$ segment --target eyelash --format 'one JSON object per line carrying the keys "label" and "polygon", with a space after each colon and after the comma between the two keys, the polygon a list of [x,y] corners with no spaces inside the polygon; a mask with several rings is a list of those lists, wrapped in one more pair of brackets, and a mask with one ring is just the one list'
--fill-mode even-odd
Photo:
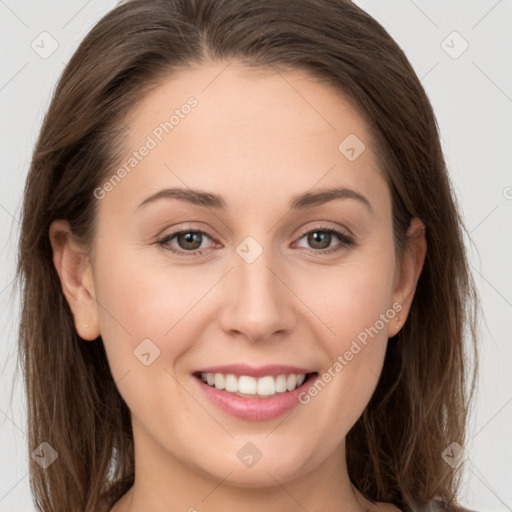
{"label": "eyelash", "polygon": [[[328,233],[336,235],[341,240],[341,244],[332,248],[320,249],[322,250],[308,249],[312,252],[323,255],[335,252],[355,246],[356,243],[353,237],[345,233],[334,228],[330,228],[319,226],[302,234],[298,240],[309,234],[316,232]],[[212,238],[205,232],[201,230],[187,229],[174,232],[164,237],[157,241],[157,244],[166,250],[178,255],[188,257],[202,254],[204,250],[186,251],[177,250],[170,247],[168,244],[173,238],[182,233],[199,233],[212,240]]]}

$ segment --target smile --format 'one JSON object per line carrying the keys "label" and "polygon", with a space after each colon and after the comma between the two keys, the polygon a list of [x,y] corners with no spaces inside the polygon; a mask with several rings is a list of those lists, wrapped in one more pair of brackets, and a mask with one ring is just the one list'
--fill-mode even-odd
{"label": "smile", "polygon": [[270,375],[257,378],[246,375],[237,376],[232,374],[201,372],[200,377],[203,382],[216,389],[225,391],[240,396],[252,397],[265,396],[272,396],[278,393],[283,393],[291,391],[301,386],[311,374],[281,374],[276,377]]}
{"label": "smile", "polygon": [[274,419],[284,414],[300,404],[299,395],[306,392],[320,373],[304,368],[272,365],[256,368],[245,365],[232,365],[209,368],[204,368],[193,373],[193,379],[199,386],[202,392],[211,404],[232,416],[246,420],[259,421]]}

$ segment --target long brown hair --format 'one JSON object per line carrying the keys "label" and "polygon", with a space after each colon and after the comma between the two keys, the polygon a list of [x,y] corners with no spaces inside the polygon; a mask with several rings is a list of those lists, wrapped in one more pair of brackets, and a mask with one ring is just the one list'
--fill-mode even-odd
{"label": "long brown hair", "polygon": [[97,200],[93,190],[112,174],[125,132],[123,119],[148,91],[175,71],[210,60],[223,61],[236,60],[252,67],[303,70],[339,90],[356,106],[371,128],[372,141],[392,196],[393,230],[398,262],[407,243],[406,232],[412,217],[419,217],[426,225],[427,255],[408,318],[398,338],[389,343],[381,379],[365,411],[346,437],[348,473],[355,486],[371,500],[391,502],[404,510],[419,510],[436,496],[443,499],[445,510],[456,510],[460,473],[443,460],[442,453],[453,441],[464,447],[477,366],[476,331],[479,301],[468,263],[463,236],[465,230],[448,176],[434,114],[424,89],[405,55],[382,26],[349,0],[131,0],[116,7],[97,23],[77,49],[60,78],[36,144],[25,188],[18,268],[22,293],[22,312],[18,347],[27,391],[29,452],[46,441],[59,453],[57,461],[44,470],[30,457],[30,483],[37,507],[44,512],[56,512],[108,510],[134,482],[134,451],[129,408],[121,397],[112,378],[101,339],[91,343],[79,339],[53,263],[48,231],[53,219],[68,219],[75,235],[88,244],[93,241]]}

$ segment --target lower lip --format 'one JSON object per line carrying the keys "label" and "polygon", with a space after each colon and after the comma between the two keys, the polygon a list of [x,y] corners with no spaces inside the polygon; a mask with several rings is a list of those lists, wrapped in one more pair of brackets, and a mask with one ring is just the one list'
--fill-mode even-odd
{"label": "lower lip", "polygon": [[216,405],[226,412],[236,417],[253,421],[261,421],[276,418],[284,414],[299,404],[299,395],[308,389],[319,375],[313,375],[305,381],[302,385],[295,389],[284,393],[280,393],[264,398],[247,398],[238,396],[226,391],[217,389],[210,386],[197,377],[193,377],[198,383],[200,387],[208,398]]}

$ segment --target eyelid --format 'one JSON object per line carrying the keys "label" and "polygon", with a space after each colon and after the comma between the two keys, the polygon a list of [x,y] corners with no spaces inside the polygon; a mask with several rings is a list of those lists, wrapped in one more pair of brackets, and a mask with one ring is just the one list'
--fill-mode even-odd
{"label": "eyelid", "polygon": [[[307,228],[302,229],[297,237],[297,238],[301,238],[312,231],[323,229],[324,230],[329,230],[338,231],[342,232],[345,236],[355,238],[355,237],[351,230],[342,225],[341,229],[339,226],[332,226],[321,223],[323,222],[318,220],[319,224],[315,224]],[[167,235],[158,235],[157,237],[158,239],[167,238],[172,235],[172,237],[183,232],[193,231],[194,232],[198,232],[205,235],[212,240],[215,240],[215,237],[211,236],[208,232],[201,229],[190,224],[186,224],[184,225],[180,225]]]}
{"label": "eyelid", "polygon": [[329,231],[330,230],[339,232],[345,235],[346,237],[355,238],[353,234],[349,229],[342,226],[341,227],[337,225],[334,226],[322,223],[322,221],[318,221],[319,223],[304,229],[303,231],[302,229],[298,238],[302,238],[304,235],[308,234],[313,231],[318,230],[325,230]]}
{"label": "eyelid", "polygon": [[327,232],[335,235],[340,241],[340,243],[334,246],[318,250],[307,248],[305,249],[309,251],[320,255],[324,255],[337,252],[348,248],[357,246],[358,244],[355,237],[351,232],[351,231],[345,228],[333,227],[325,225],[317,225],[303,231],[294,243],[295,244],[308,234],[316,232]]}
{"label": "eyelid", "polygon": [[[322,231],[334,234],[341,242],[333,247],[317,250],[309,248],[303,248],[308,251],[319,255],[323,255],[334,252],[337,252],[357,245],[355,238],[351,231],[345,228],[334,227],[320,223],[308,228],[304,228],[294,241],[293,246],[305,236],[316,231]],[[190,225],[185,225],[177,228],[170,233],[159,237],[156,243],[172,253],[185,256],[192,256],[197,254],[201,254],[206,250],[205,248],[188,251],[166,247],[165,244],[183,232],[190,232],[199,233],[217,244],[216,239],[207,232],[201,229],[196,228]]]}
{"label": "eyelid", "polygon": [[[199,233],[204,236],[211,240],[211,241],[215,243],[216,239],[210,235],[207,231],[190,226],[186,226],[179,227],[173,230],[167,234],[159,235],[157,238],[157,243],[161,243],[167,240],[171,240],[177,236],[182,233],[186,233],[190,232]],[[191,253],[194,251],[184,251],[183,252]],[[196,249],[196,251],[205,250],[203,249]]]}

